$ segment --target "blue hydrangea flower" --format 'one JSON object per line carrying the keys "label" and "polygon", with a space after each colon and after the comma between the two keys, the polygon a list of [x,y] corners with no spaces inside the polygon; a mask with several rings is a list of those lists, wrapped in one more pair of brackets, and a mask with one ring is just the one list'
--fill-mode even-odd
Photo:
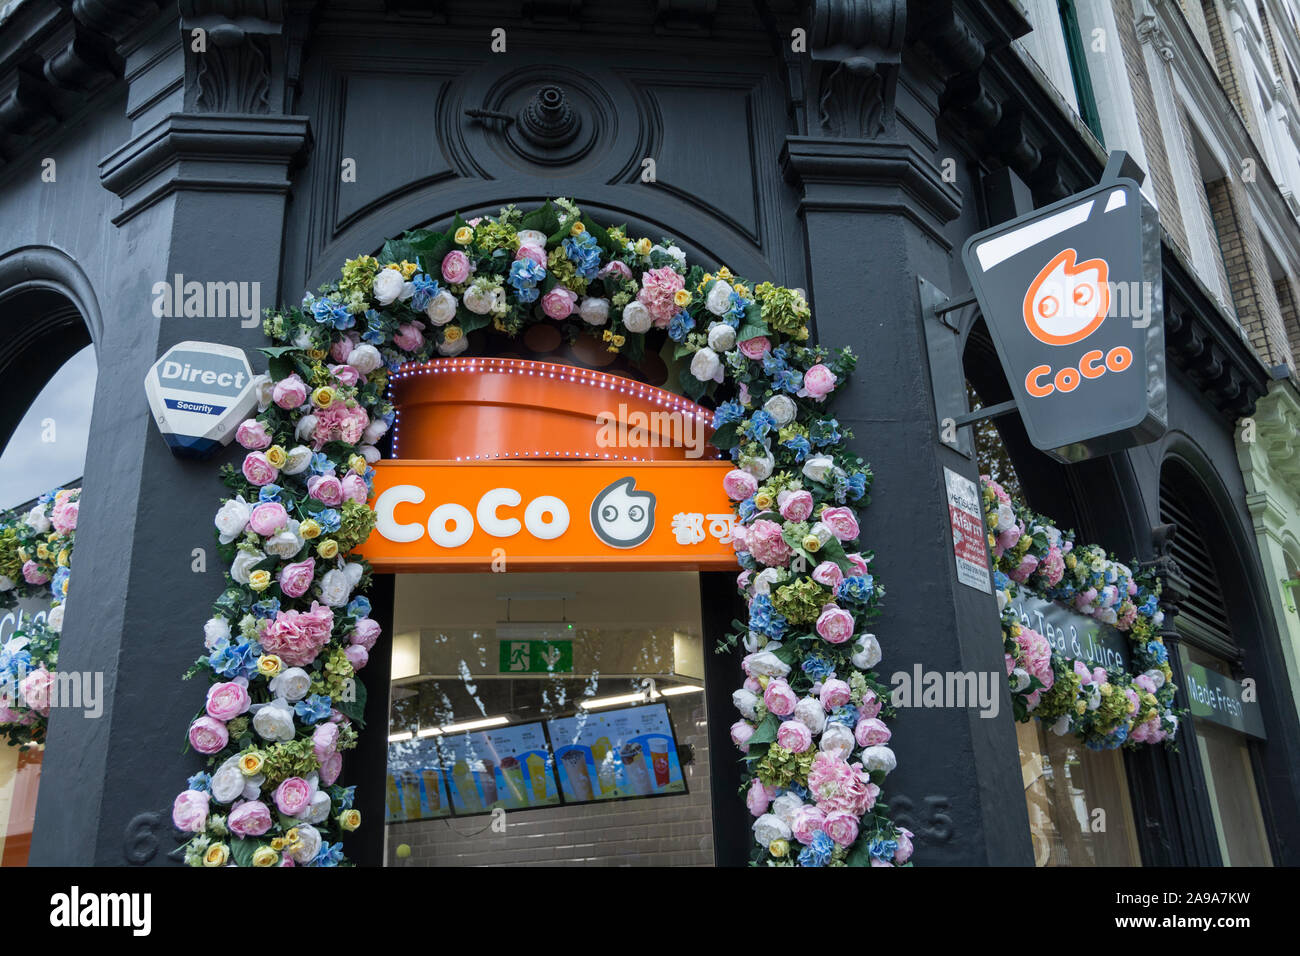
{"label": "blue hydrangea flower", "polygon": [[268,598],[254,603],[251,608],[253,615],[258,618],[272,618],[279,613],[281,606],[280,602],[278,598]]}
{"label": "blue hydrangea flower", "polygon": [[[764,372],[770,377],[775,377],[785,371],[787,367],[784,354],[779,348],[766,354],[762,359]],[[802,376],[800,373],[800,380],[802,383]]]}
{"label": "blue hydrangea flower", "polygon": [[1004,573],[1000,571],[995,571],[993,577],[994,586],[997,591],[1006,590],[1011,583],[1009,577]]}
{"label": "blue hydrangea flower", "polygon": [[866,474],[863,472],[856,472],[847,476],[846,483],[846,490],[847,496],[850,500],[857,501],[861,499],[866,493]]}
{"label": "blue hydrangea flower", "polygon": [[332,533],[338,531],[341,526],[341,516],[338,510],[331,508],[326,508],[316,514],[315,519],[325,533]]}
{"label": "blue hydrangea flower", "polygon": [[54,599],[60,602],[66,600],[68,584],[70,576],[70,569],[66,567],[59,567],[56,571],[51,581],[51,592]]}
{"label": "blue hydrangea flower", "polygon": [[352,808],[356,789],[355,785],[342,789],[337,802],[339,809],[344,810]]}
{"label": "blue hydrangea flower", "polygon": [[758,568],[757,562],[749,551],[741,551],[736,553],[737,561],[742,570],[748,570],[753,571]]}
{"label": "blue hydrangea flower", "polygon": [[825,867],[830,863],[834,845],[833,841],[822,831],[817,831],[814,835],[812,842],[799,853],[798,860],[799,867]]}
{"label": "blue hydrangea flower", "polygon": [[1151,641],[1146,646],[1146,652],[1151,657],[1159,664],[1163,664],[1167,662],[1168,658],[1167,648],[1161,642]]}
{"label": "blue hydrangea flower", "polygon": [[674,315],[670,321],[668,328],[668,336],[675,342],[683,342],[694,328],[695,322],[687,311],[681,310]]}
{"label": "blue hydrangea flower", "polygon": [[365,596],[358,596],[347,605],[346,612],[349,616],[360,618],[369,616],[371,612],[371,604]]}
{"label": "blue hydrangea flower", "polygon": [[745,313],[750,301],[741,297],[737,292],[733,291],[730,296],[728,311],[720,317],[723,322],[729,325],[734,329],[738,329],[745,317]]}
{"label": "blue hydrangea flower", "polygon": [[843,578],[837,589],[837,596],[847,601],[861,604],[869,602],[874,595],[874,583],[872,575],[859,576],[855,575]]}
{"label": "blue hydrangea flower", "polygon": [[331,697],[313,694],[297,702],[294,708],[295,712],[304,723],[313,724],[329,717],[331,709]]}
{"label": "blue hydrangea flower", "polygon": [[803,374],[796,369],[785,368],[773,377],[773,386],[790,394],[796,394],[802,389],[803,381]]}
{"label": "blue hydrangea flower", "polygon": [[896,840],[886,839],[877,837],[869,842],[868,851],[871,856],[886,861],[891,861],[898,849],[898,844]]}
{"label": "blue hydrangea flower", "polygon": [[384,331],[383,320],[377,311],[371,309],[364,313],[367,323],[367,330],[360,336],[365,343],[378,346],[384,343]]}
{"label": "blue hydrangea flower", "polygon": [[772,429],[776,427],[776,421],[771,414],[763,410],[757,410],[741,429],[743,433],[759,442],[768,435]]}
{"label": "blue hydrangea flower", "polygon": [[312,860],[310,865],[320,867],[336,867],[343,861],[343,843],[331,844],[327,841],[323,841],[317,854]]}
{"label": "blue hydrangea flower", "polygon": [[412,280],[414,291],[410,301],[411,307],[417,311],[424,311],[428,304],[440,291],[439,282],[424,273],[417,273]]}
{"label": "blue hydrangea flower", "polygon": [[775,611],[768,595],[756,595],[750,603],[750,629],[765,634],[773,639],[779,640],[783,635],[788,622],[786,618]]}
{"label": "blue hydrangea flower", "polygon": [[859,718],[859,712],[857,707],[851,704],[846,704],[837,708],[828,715],[826,719],[827,723],[840,723],[852,729],[855,728]]}
{"label": "blue hydrangea flower", "polygon": [[210,774],[201,771],[188,778],[187,785],[188,789],[203,792],[209,792],[211,778]]}
{"label": "blue hydrangea flower", "polygon": [[312,475],[318,476],[328,474],[333,474],[335,470],[335,466],[329,457],[322,452],[316,452],[311,459],[309,469]]}
{"label": "blue hydrangea flower", "polygon": [[282,488],[277,484],[272,483],[262,486],[259,490],[259,502],[268,502],[281,503],[281,498]]}
{"label": "blue hydrangea flower", "polygon": [[741,521],[748,521],[756,513],[757,509],[752,496],[739,503],[738,511]]}
{"label": "blue hydrangea flower", "polygon": [[825,659],[815,656],[808,656],[801,665],[803,671],[813,682],[824,682],[834,671],[833,665]]}
{"label": "blue hydrangea flower", "polygon": [[242,637],[234,645],[227,639],[220,640],[209,655],[208,662],[214,672],[231,680],[240,676],[251,678],[257,674],[257,659],[261,654],[261,646]]}
{"label": "blue hydrangea flower", "polygon": [[811,445],[808,439],[800,435],[795,435],[780,443],[780,446],[792,452],[795,456],[796,462],[801,463],[806,459],[811,452]]}
{"label": "blue hydrangea flower", "polygon": [[841,441],[841,435],[838,429],[838,420],[833,419],[815,420],[810,426],[810,436],[813,443],[820,447],[824,447]]}
{"label": "blue hydrangea flower", "polygon": [[567,258],[574,264],[577,275],[588,280],[595,278],[600,269],[600,248],[594,237],[586,231],[577,236],[565,238],[562,244]]}
{"label": "blue hydrangea flower", "polygon": [[727,401],[718,406],[714,413],[714,428],[720,428],[724,425],[740,421],[744,418],[746,413],[743,405],[736,401]]}
{"label": "blue hydrangea flower", "polygon": [[530,259],[525,258],[514,261],[511,266],[507,281],[516,292],[517,297],[521,302],[530,303],[536,301],[540,293],[537,284],[546,278],[546,270],[538,265]]}

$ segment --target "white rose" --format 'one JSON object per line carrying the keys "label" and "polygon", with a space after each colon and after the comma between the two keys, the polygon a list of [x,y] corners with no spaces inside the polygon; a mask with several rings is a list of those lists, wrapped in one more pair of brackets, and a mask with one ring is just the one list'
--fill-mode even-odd
{"label": "white rose", "polygon": [[768,813],[757,818],[752,827],[756,842],[766,848],[778,840],[788,840],[791,836],[791,830],[788,824],[775,815]]}
{"label": "white rose", "polygon": [[784,580],[785,576],[783,569],[771,568],[766,568],[755,576],[753,580],[754,592],[759,595],[767,595],[771,593],[771,588]]}
{"label": "white rose", "polygon": [[365,572],[365,566],[358,562],[350,562],[343,565],[343,570],[351,587],[354,588],[359,584]]}
{"label": "white rose", "polygon": [[450,322],[456,315],[457,302],[455,296],[447,290],[442,290],[431,299],[425,309],[425,313],[434,326],[443,326]]}
{"label": "white rose", "polygon": [[295,438],[300,441],[304,441],[311,440],[318,422],[318,418],[314,415],[308,414],[299,419],[295,429]]}
{"label": "white rose", "polygon": [[1000,504],[996,512],[996,528],[999,532],[1007,530],[1015,524],[1015,519],[1014,512],[1009,504]]}
{"label": "white rose", "polygon": [[381,459],[381,455],[378,449],[372,444],[366,444],[359,447],[359,452],[368,464],[373,464]]}
{"label": "white rose", "polygon": [[743,640],[743,644],[744,648],[747,653],[755,653],[761,648],[765,646],[768,640],[767,636],[754,631],[749,631]]}
{"label": "white rose", "polygon": [[896,768],[897,763],[896,756],[890,747],[886,745],[875,745],[864,749],[861,756],[863,767],[868,771],[882,771],[888,774]]}
{"label": "white rose", "polygon": [[1143,674],[1153,682],[1154,687],[1158,690],[1162,688],[1166,681],[1164,675],[1160,670],[1154,669],[1150,669]]}
{"label": "white rose", "polygon": [[317,790],[313,795],[307,809],[298,817],[309,824],[317,824],[325,822],[331,810],[331,800],[327,792]]}
{"label": "white rose", "polygon": [[7,576],[0,574],[0,591],[7,591],[13,589],[16,583],[13,579]]}
{"label": "white rose", "polygon": [[712,381],[721,381],[723,373],[721,361],[717,353],[710,348],[702,348],[694,354],[690,364],[690,373],[703,382]]}
{"label": "white rose", "polygon": [[262,705],[253,705],[252,709],[254,713],[252,721],[255,732],[265,740],[282,742],[293,740],[295,736],[293,711],[285,700],[278,699],[270,703]]}
{"label": "white rose", "polygon": [[319,831],[309,824],[304,824],[297,827],[299,838],[297,843],[286,849],[290,856],[297,864],[307,864],[320,852],[321,838]]}
{"label": "white rose", "polygon": [[768,450],[762,458],[755,458],[748,456],[742,456],[739,463],[741,469],[752,475],[759,481],[765,481],[771,474],[774,467],[774,458]]}
{"label": "white rose", "polygon": [[843,723],[836,722],[829,724],[825,727],[819,743],[819,749],[842,759],[847,760],[855,746],[855,740],[853,731]]}
{"label": "white rose", "polygon": [[48,627],[56,633],[61,633],[65,611],[65,604],[60,604],[53,607],[48,613],[46,622]]}
{"label": "white rose", "polygon": [[675,245],[670,245],[664,250],[668,255],[674,259],[680,271],[684,271],[686,264],[686,255],[684,251]]}
{"label": "white rose", "polygon": [[715,315],[722,316],[731,310],[730,298],[734,290],[730,284],[723,280],[717,280],[711,288],[706,297],[705,305],[707,310]]}
{"label": "white rose", "polygon": [[1179,722],[1178,716],[1169,712],[1165,712],[1162,716],[1163,720],[1171,724],[1171,728],[1168,732],[1171,737],[1176,735]]}
{"label": "white rose", "polygon": [[736,340],[736,331],[729,325],[725,323],[714,323],[708,330],[708,346],[716,352],[726,352],[734,347]]}
{"label": "white rose", "polygon": [[875,666],[882,659],[882,653],[879,643],[874,634],[862,634],[856,641],[851,659],[853,665],[861,670],[868,670]]}
{"label": "white rose", "polygon": [[356,369],[361,375],[367,375],[380,367],[383,363],[382,356],[376,348],[369,344],[364,343],[355,347],[348,356],[347,364]]}
{"label": "white rose", "polygon": [[1012,691],[1017,693],[1026,689],[1029,685],[1031,681],[1030,675],[1024,668],[1016,667],[1011,674]]}
{"label": "white rose", "polygon": [[756,719],[755,706],[758,700],[757,695],[748,690],[742,688],[733,692],[732,699],[734,705],[743,717],[750,720]]}
{"label": "white rose", "polygon": [[414,295],[414,283],[410,281],[404,281],[399,299],[401,301],[409,300]]}
{"label": "white rose", "polygon": [[1063,736],[1070,731],[1070,715],[1068,714],[1062,714],[1060,718],[1051,726],[1050,730],[1057,736]]}
{"label": "white rose", "polygon": [[477,314],[487,314],[493,311],[496,303],[493,293],[498,290],[488,288],[471,286],[464,294],[463,301],[466,308]]}
{"label": "white rose", "polygon": [[239,584],[248,584],[250,574],[255,565],[266,559],[266,555],[260,551],[249,552],[241,550],[237,553],[230,570],[231,577]]}
{"label": "white rose", "polygon": [[825,709],[817,698],[809,696],[803,698],[797,703],[793,714],[793,718],[800,721],[815,735],[820,734],[825,727]]}
{"label": "white rose", "polygon": [[251,513],[252,505],[239,496],[225,502],[215,516],[214,523],[219,532],[219,539],[222,544],[228,544],[243,534]]}
{"label": "white rose", "polygon": [[813,524],[809,533],[817,538],[822,547],[835,537],[831,528],[823,522],[818,521]]}
{"label": "white rose", "polygon": [[438,343],[436,348],[439,354],[445,357],[453,357],[462,353],[468,349],[469,342],[467,336],[463,335],[458,339],[454,341],[444,340]]}
{"label": "white rose", "polygon": [[784,677],[791,671],[790,665],[779,659],[771,650],[764,650],[750,656],[748,663],[748,672],[755,677],[764,676],[770,676]]}
{"label": "white rose", "polygon": [[300,667],[292,667],[282,671],[268,682],[269,689],[278,697],[290,702],[295,702],[306,697],[310,690],[311,682],[311,675],[304,669]]}
{"label": "white rose", "polygon": [[537,230],[519,230],[516,234],[520,244],[534,246],[544,249],[548,238],[546,234]]}
{"label": "white rose", "polygon": [[259,412],[263,412],[272,405],[274,384],[268,374],[262,374],[254,377],[251,383],[256,393]]}
{"label": "white rose", "polygon": [[825,456],[813,456],[806,460],[802,468],[802,474],[812,480],[824,483],[835,467],[832,458]]}
{"label": "white rose", "polygon": [[362,437],[362,441],[368,444],[372,445],[382,438],[387,431],[389,427],[386,421],[382,418],[376,418],[369,423],[363,432]]}
{"label": "white rose", "polygon": [[634,300],[623,307],[622,320],[624,325],[629,332],[636,333],[643,333],[649,330],[653,323],[653,319],[646,307],[638,301]]}
{"label": "white rose", "polygon": [[600,326],[607,323],[610,305],[609,300],[599,297],[588,297],[581,300],[578,307],[578,315],[588,324],[594,326]]}
{"label": "white rose", "polygon": [[239,757],[235,756],[228,759],[213,773],[209,784],[213,800],[221,804],[228,804],[243,796],[247,783],[246,779],[239,766]]}
{"label": "white rose", "polygon": [[286,528],[267,539],[263,543],[264,550],[268,553],[285,560],[292,558],[301,550],[304,540],[299,532],[300,522],[295,519],[290,519]]}
{"label": "white rose", "polygon": [[997,600],[999,612],[1000,613],[1004,611],[1010,599],[1008,590],[997,590]]}
{"label": "white rose", "polygon": [[312,336],[310,332],[307,328],[299,328],[292,341],[295,348],[306,350],[314,347]]}
{"label": "white rose", "polygon": [[775,421],[778,427],[786,426],[795,420],[797,413],[797,405],[789,396],[780,394],[772,396],[762,407]]}
{"label": "white rose", "polygon": [[396,301],[403,291],[404,280],[399,270],[392,268],[387,268],[380,271],[373,280],[372,291],[375,299],[382,306],[387,306]]}
{"label": "white rose", "polygon": [[783,822],[788,825],[792,819],[795,812],[805,804],[795,793],[785,793],[773,800],[769,811],[778,817]]}
{"label": "white rose", "polygon": [[347,604],[350,598],[351,589],[346,573],[336,569],[328,572],[323,576],[318,586],[320,597],[325,604],[332,607],[341,607]]}
{"label": "white rose", "polygon": [[45,514],[44,505],[36,505],[24,518],[25,523],[36,532],[42,534],[47,533],[51,530],[52,524],[50,518]]}
{"label": "white rose", "polygon": [[312,449],[304,445],[298,445],[287,451],[286,462],[281,471],[289,475],[297,475],[309,468],[313,455]]}
{"label": "white rose", "polygon": [[214,616],[204,623],[205,648],[212,650],[221,640],[229,640],[231,636],[231,631],[229,623],[224,617]]}

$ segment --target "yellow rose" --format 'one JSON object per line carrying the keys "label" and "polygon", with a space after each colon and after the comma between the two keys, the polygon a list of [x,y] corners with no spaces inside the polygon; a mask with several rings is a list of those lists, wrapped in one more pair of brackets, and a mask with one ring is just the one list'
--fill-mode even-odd
{"label": "yellow rose", "polygon": [[308,357],[315,361],[319,361],[324,359],[327,353],[325,350],[312,348],[305,351]]}
{"label": "yellow rose", "polygon": [[460,340],[463,336],[463,330],[457,325],[448,325],[444,330],[444,340],[448,342],[455,342]]}
{"label": "yellow rose", "polygon": [[573,223],[570,229],[570,235],[576,237],[584,233],[585,231],[585,226],[580,220]]}
{"label": "yellow rose", "polygon": [[692,298],[691,293],[685,288],[677,290],[674,294],[674,303],[680,307],[684,307],[690,304]]}
{"label": "yellow rose", "polygon": [[404,280],[410,280],[418,270],[418,265],[404,260],[398,266]]}
{"label": "yellow rose", "polygon": [[348,462],[350,470],[359,475],[363,475],[368,468],[368,464],[364,456],[358,454],[350,457]]}
{"label": "yellow rose", "polygon": [[284,845],[287,847],[292,847],[299,842],[300,835],[297,828],[293,828],[286,832],[284,839]]}
{"label": "yellow rose", "polygon": [[260,592],[266,589],[271,584],[271,575],[269,571],[265,570],[257,570],[250,573],[249,578],[249,585],[250,589]]}
{"label": "yellow rose", "polygon": [[1085,701],[1078,701],[1075,706],[1076,715],[1082,716],[1087,711],[1087,705]]}
{"label": "yellow rose", "polygon": [[312,401],[315,406],[322,409],[327,408],[334,402],[335,396],[334,390],[328,386],[321,386],[312,393]]}
{"label": "yellow rose", "polygon": [[817,552],[821,546],[821,541],[816,535],[810,534],[803,539],[802,543],[804,550],[813,553]]}
{"label": "yellow rose", "polygon": [[278,853],[269,846],[262,845],[255,850],[252,857],[252,862],[254,867],[271,867],[276,865],[279,861]]}
{"label": "yellow rose", "polygon": [[283,850],[286,842],[281,838],[276,838],[272,839],[270,846],[272,849],[278,852]]}
{"label": "yellow rose", "polygon": [[287,452],[281,445],[273,445],[264,453],[268,462],[274,467],[278,469],[283,468],[287,461]]}
{"label": "yellow rose", "polygon": [[317,546],[316,550],[318,555],[326,560],[330,560],[337,556],[339,549],[337,541],[333,539],[323,539]]}
{"label": "yellow rose", "polygon": [[314,539],[322,533],[322,529],[319,523],[314,519],[309,518],[301,522],[299,528],[299,532],[304,539],[309,540]]}
{"label": "yellow rose", "polygon": [[69,555],[67,550],[65,549],[59,552],[57,559],[57,564],[61,567],[67,567]]}
{"label": "yellow rose", "polygon": [[611,340],[613,345],[617,348],[621,348],[626,342],[626,337],[619,334],[614,334]]}
{"label": "yellow rose", "polygon": [[455,242],[460,245],[467,245],[473,240],[473,229],[467,225],[456,230],[454,237]]}
{"label": "yellow rose", "polygon": [[754,504],[757,510],[761,512],[770,510],[773,504],[773,497],[770,492],[763,491],[758,493],[754,497]]}
{"label": "yellow rose", "polygon": [[260,773],[264,764],[264,756],[260,753],[255,751],[242,755],[239,761],[239,766],[242,773],[247,776],[254,776]]}
{"label": "yellow rose", "polygon": [[229,848],[224,844],[214,844],[209,847],[204,856],[203,865],[207,867],[217,867],[224,866],[227,862],[229,858]]}
{"label": "yellow rose", "polygon": [[346,831],[354,831],[360,826],[361,818],[359,810],[355,809],[348,809],[339,815],[339,823],[341,828]]}
{"label": "yellow rose", "polygon": [[748,287],[742,284],[737,284],[734,286],[734,290],[741,298],[749,298],[750,295]]}
{"label": "yellow rose", "polygon": [[640,255],[648,255],[653,247],[653,244],[651,240],[647,238],[640,238],[635,245],[635,251]]}
{"label": "yellow rose", "polygon": [[49,558],[49,551],[47,545],[43,542],[37,546],[37,555],[40,559],[44,560]]}
{"label": "yellow rose", "polygon": [[262,655],[258,660],[258,671],[262,676],[269,677],[274,677],[280,672],[283,666],[282,660],[276,655]]}
{"label": "yellow rose", "polygon": [[728,268],[724,266],[719,269],[717,274],[718,278],[726,280],[731,278],[732,276]]}
{"label": "yellow rose", "polygon": [[773,857],[779,859],[784,858],[787,854],[789,849],[789,845],[787,841],[783,839],[779,839],[772,842],[769,846],[769,851]]}

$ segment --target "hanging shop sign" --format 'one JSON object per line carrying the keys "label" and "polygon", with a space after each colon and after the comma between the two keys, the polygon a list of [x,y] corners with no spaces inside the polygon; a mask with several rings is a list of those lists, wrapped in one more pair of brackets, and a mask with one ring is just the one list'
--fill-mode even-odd
{"label": "hanging shop sign", "polygon": [[1242,683],[1189,660],[1184,649],[1180,647],[1185,683],[1185,694],[1189,711],[1194,718],[1210,722],[1257,739],[1267,739],[1259,704],[1253,693],[1249,693]]}
{"label": "hanging shop sign", "polygon": [[188,341],[172,346],[151,368],[145,378],[146,393],[155,422],[172,452],[179,457],[204,458],[230,442],[240,424],[255,409],[257,397],[251,368],[243,351],[234,347],[214,343]]}
{"label": "hanging shop sign", "polygon": [[373,505],[377,526],[359,552],[381,571],[406,571],[441,567],[471,570],[616,566],[620,569],[734,570],[736,560],[731,533],[736,516],[724,492],[722,478],[732,466],[723,462],[531,461],[460,462],[396,460],[376,463]]}
{"label": "hanging shop sign", "polygon": [[1010,605],[1022,624],[1045,637],[1053,650],[1064,657],[1103,667],[1108,671],[1132,672],[1131,655],[1128,638],[1118,629],[1021,590]]}
{"label": "hanging shop sign", "polygon": [[1033,446],[1064,462],[1078,461],[1151,441],[1163,435],[1167,423],[1160,230],[1156,212],[1132,179],[1116,178],[969,238],[963,250],[964,263]]}

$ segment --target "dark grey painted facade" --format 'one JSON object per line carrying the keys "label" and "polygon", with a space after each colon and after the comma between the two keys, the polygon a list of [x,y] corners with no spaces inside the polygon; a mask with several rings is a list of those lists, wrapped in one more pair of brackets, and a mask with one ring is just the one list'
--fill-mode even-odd
{"label": "dark grey painted facade", "polygon": [[[311,2],[307,0],[74,0],[27,0],[0,29],[0,302],[6,328],[65,329],[69,305],[81,315],[99,353],[98,383],[76,561],[77,583],[65,624],[61,666],[106,673],[107,708],[99,721],[60,711],[52,719],[32,851],[33,863],[164,864],[171,848],[170,801],[199,761],[181,753],[185,728],[202,703],[201,688],[181,682],[222,581],[209,524],[219,493],[216,464],[175,460],[151,424],[141,385],[147,367],[173,343],[194,337],[256,349],[263,337],[234,318],[155,318],[151,309],[155,281],[259,281],[264,305],[295,300],[353,256],[408,228],[554,195],[570,196],[595,215],[678,237],[692,257],[809,290],[821,342],[851,345],[863,358],[839,412],[878,476],[863,528],[890,596],[877,630],[892,670],[1001,670],[1002,654],[994,599],[955,581],[942,467],[976,478],[975,464],[937,441],[916,277],[955,297],[967,289],[958,254],[965,237],[1016,211],[987,175],[1006,167],[1038,206],[1095,183],[1105,159],[1004,46],[1028,27],[1012,3],[883,0],[584,2],[580,0]],[[1267,375],[1172,253],[1167,254],[1170,435],[1154,445],[1069,468],[1021,455],[1040,508],[1122,554],[1156,557],[1157,486],[1166,455],[1179,455],[1203,481],[1242,571],[1232,590],[1256,675],[1282,652],[1266,606],[1232,443],[1232,424],[1262,393]],[[918,865],[1031,863],[1028,826],[1012,722],[918,708],[901,712],[893,731],[900,762],[884,797],[918,835]],[[1183,754],[1135,754],[1128,760],[1146,862],[1218,862],[1197,763]],[[1257,760],[1275,860],[1297,863],[1297,715],[1274,702]],[[562,86],[583,125],[569,145],[541,150],[503,121],[468,117],[467,109],[515,114],[544,82]],[[369,739],[348,769],[367,821],[350,852],[371,861],[380,835],[384,701],[372,696]],[[744,858],[747,819],[727,779],[714,782],[720,862]],[[738,662],[711,661],[715,732],[726,733],[726,692]],[[18,382],[40,378],[28,345],[5,338],[0,360]],[[384,655],[375,655],[366,683],[379,688]],[[727,586],[705,578],[705,593],[729,602]],[[194,548],[207,548],[207,572],[191,571]],[[190,50],[194,28],[207,31],[207,52]],[[41,182],[42,159],[55,160],[56,182]],[[506,53],[490,50],[495,28],[505,29]],[[656,182],[641,182],[644,158],[655,160]],[[806,30],[807,53],[791,49],[794,30]],[[356,160],[356,182],[340,176],[346,159]]]}

